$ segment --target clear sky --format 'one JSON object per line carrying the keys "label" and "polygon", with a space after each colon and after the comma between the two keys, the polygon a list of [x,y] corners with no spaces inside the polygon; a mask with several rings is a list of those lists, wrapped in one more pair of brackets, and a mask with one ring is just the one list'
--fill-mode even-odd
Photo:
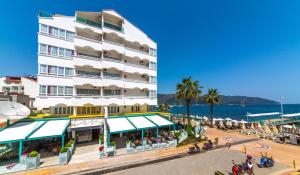
{"label": "clear sky", "polygon": [[223,95],[243,95],[264,97],[277,100],[284,95],[286,103],[300,103],[300,1],[296,0],[283,1],[269,0],[209,0],[205,1],[197,0],[172,1],[168,0],[82,0],[11,0],[1,2],[0,11],[1,17],[0,40],[0,76],[11,75],[37,74],[37,32],[38,28],[37,15],[39,10],[68,15],[74,15],[75,10],[88,11],[99,11],[103,9],[114,9],[140,28],[158,43],[158,93],[175,93],[175,86],[183,77],[191,75],[195,79],[199,80],[204,87],[205,93],[209,87],[217,88]]}

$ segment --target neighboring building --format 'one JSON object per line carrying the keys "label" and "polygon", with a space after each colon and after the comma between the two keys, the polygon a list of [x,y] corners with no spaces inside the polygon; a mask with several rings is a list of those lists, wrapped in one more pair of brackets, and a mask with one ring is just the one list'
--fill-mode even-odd
{"label": "neighboring building", "polygon": [[13,101],[21,103],[33,109],[35,106],[35,99],[37,95],[38,86],[36,77],[28,76],[21,77],[13,76],[7,76],[5,77],[1,77],[0,80],[0,101]]}
{"label": "neighboring building", "polygon": [[108,105],[109,113],[114,114],[133,112],[142,112],[149,111],[153,105],[157,105],[157,68],[156,43],[150,39],[147,35],[113,10],[104,10],[101,12],[75,12],[75,16],[51,15],[42,12],[39,13],[38,54],[38,84],[37,109],[49,110],[51,114],[58,114],[62,115],[69,114],[79,115],[86,114],[96,114],[103,113],[103,107]]}

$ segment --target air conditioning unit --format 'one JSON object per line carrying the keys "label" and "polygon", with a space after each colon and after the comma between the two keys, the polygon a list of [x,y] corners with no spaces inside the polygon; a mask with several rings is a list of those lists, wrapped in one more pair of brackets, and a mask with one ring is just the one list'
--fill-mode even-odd
{"label": "air conditioning unit", "polygon": [[107,69],[105,68],[102,70],[105,72],[107,72]]}
{"label": "air conditioning unit", "polygon": [[107,53],[107,51],[104,51],[105,56]]}

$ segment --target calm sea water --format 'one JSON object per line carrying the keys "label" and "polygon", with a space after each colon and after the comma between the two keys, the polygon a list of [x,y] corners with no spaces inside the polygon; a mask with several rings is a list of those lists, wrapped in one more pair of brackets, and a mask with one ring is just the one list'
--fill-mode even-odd
{"label": "calm sea water", "polygon": [[[225,118],[227,117],[238,120],[244,119],[242,120],[247,120],[246,114],[249,113],[256,113],[277,112],[281,112],[281,108],[280,105],[247,105],[244,107],[240,105],[218,105],[214,106],[214,117],[218,117]],[[192,105],[190,109],[190,113],[193,115],[205,116],[209,116],[210,114],[210,109],[209,105]],[[300,113],[300,104],[287,104],[282,106],[285,114],[292,113]],[[184,106],[175,106],[171,108],[171,112],[177,114],[185,114],[186,112],[186,107]],[[262,119],[269,119],[267,118],[259,118]]]}

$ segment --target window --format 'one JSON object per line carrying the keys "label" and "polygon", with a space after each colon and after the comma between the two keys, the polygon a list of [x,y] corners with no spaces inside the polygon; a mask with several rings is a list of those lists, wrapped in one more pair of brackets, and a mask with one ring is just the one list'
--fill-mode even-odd
{"label": "window", "polygon": [[49,34],[51,35],[58,36],[58,29],[53,27],[49,27]]}
{"label": "window", "polygon": [[63,48],[59,48],[59,56],[64,56],[65,54],[65,49]]}
{"label": "window", "polygon": [[157,95],[156,90],[150,90],[149,95],[151,97],[156,97]]}
{"label": "window", "polygon": [[113,95],[111,96],[117,95],[115,96],[120,95],[121,95],[121,90],[114,90],[104,89],[103,94],[104,92],[104,95],[108,96]]}
{"label": "window", "polygon": [[73,95],[73,87],[66,86],[65,89],[65,95],[69,95],[67,96]]}
{"label": "window", "polygon": [[65,53],[65,57],[72,57],[72,50],[66,49]]}
{"label": "window", "polygon": [[57,67],[55,66],[48,66],[48,74],[53,75],[57,75]]}
{"label": "window", "polygon": [[39,92],[40,95],[46,95],[46,86],[42,85],[40,85]]}
{"label": "window", "polygon": [[58,86],[58,95],[64,95],[64,87],[62,86]]}
{"label": "window", "polygon": [[64,67],[58,67],[58,75],[60,76],[64,76]]}
{"label": "window", "polygon": [[41,44],[40,45],[40,54],[46,54],[47,50],[47,45]]}
{"label": "window", "polygon": [[73,76],[73,69],[71,68],[65,68],[65,76]]}
{"label": "window", "polygon": [[41,24],[40,32],[41,31],[43,33],[48,33],[48,26],[46,25]]}
{"label": "window", "polygon": [[149,67],[151,69],[156,70],[157,68],[157,66],[155,62],[150,62]]}
{"label": "window", "polygon": [[154,76],[150,76],[149,78],[149,82],[152,83],[156,83],[157,81],[156,82],[156,77]]}
{"label": "window", "polygon": [[108,113],[112,114],[113,113],[119,113],[119,107],[117,106],[112,106],[108,107]]}
{"label": "window", "polygon": [[74,37],[74,33],[72,32],[67,31],[66,34],[66,38],[69,39],[73,39]]}
{"label": "window", "polygon": [[47,72],[47,65],[40,65],[40,74],[46,74]]}
{"label": "window", "polygon": [[18,92],[19,88],[18,86],[12,86],[12,90],[11,88],[12,92]]}
{"label": "window", "polygon": [[157,56],[157,50],[152,48],[151,47],[149,51],[151,52],[149,54],[152,56]]}
{"label": "window", "polygon": [[64,38],[65,38],[65,30],[60,29],[59,32],[59,37]]}
{"label": "window", "polygon": [[52,55],[56,56],[57,54],[58,48],[53,46],[48,46],[50,47],[50,51],[51,55]]}
{"label": "window", "polygon": [[52,96],[56,96],[57,94],[57,86],[48,86],[48,93],[47,91],[48,95]]}

